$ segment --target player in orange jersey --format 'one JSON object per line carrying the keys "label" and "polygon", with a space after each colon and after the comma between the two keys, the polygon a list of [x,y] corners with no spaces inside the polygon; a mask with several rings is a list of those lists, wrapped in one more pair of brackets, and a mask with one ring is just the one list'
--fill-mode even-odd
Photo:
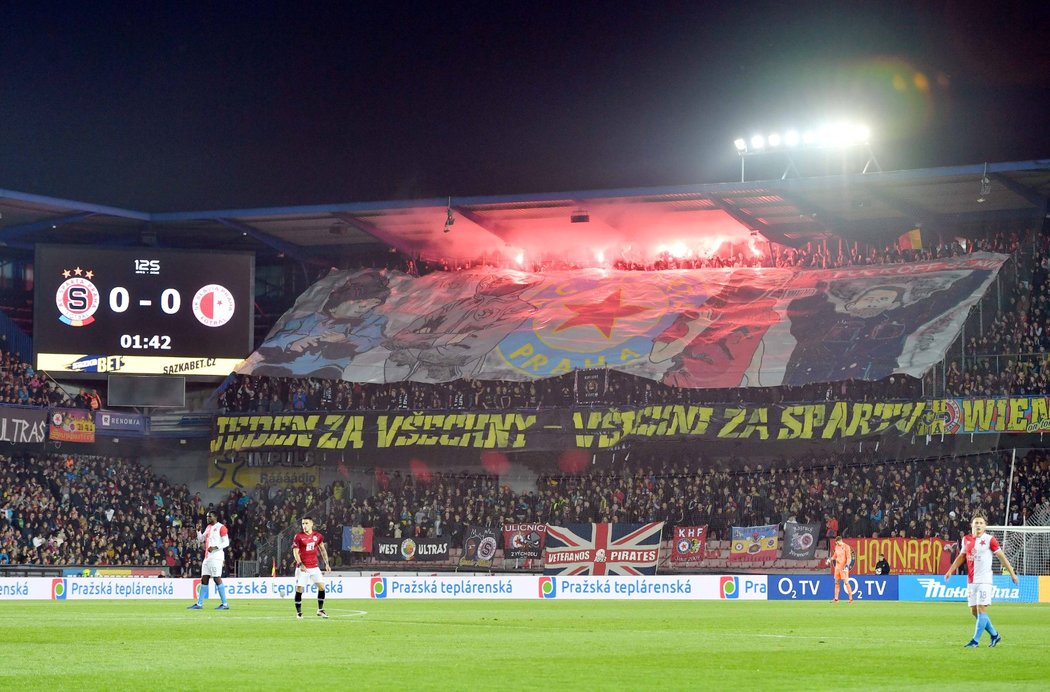
{"label": "player in orange jersey", "polygon": [[853,563],[853,552],[850,546],[845,543],[841,536],[836,536],[832,553],[827,560],[827,564],[834,564],[833,570],[835,582],[833,603],[838,602],[840,591],[840,584],[844,583],[849,602],[853,603],[853,597],[849,579],[849,570]]}

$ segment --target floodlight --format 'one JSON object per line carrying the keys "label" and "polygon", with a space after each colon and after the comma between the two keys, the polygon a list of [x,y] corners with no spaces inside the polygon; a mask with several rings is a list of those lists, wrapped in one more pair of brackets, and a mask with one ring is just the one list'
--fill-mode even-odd
{"label": "floodlight", "polygon": [[755,156],[781,156],[786,163],[782,178],[800,174],[795,166],[795,157],[802,157],[802,150],[842,150],[845,163],[847,150],[858,148],[865,150],[867,159],[862,172],[867,173],[872,167],[882,171],[869,146],[871,131],[866,124],[849,120],[829,120],[818,126],[806,129],[791,129],[753,134],[748,139],[738,138],[733,142],[741,159],[741,182],[746,180],[746,159]]}

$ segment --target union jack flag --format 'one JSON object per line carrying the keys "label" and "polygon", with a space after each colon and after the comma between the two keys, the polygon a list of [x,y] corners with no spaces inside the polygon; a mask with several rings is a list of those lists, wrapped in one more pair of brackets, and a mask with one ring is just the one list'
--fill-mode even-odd
{"label": "union jack flag", "polygon": [[655,574],[659,557],[660,541],[664,522],[652,522],[647,524],[623,523],[569,524],[565,526],[547,526],[547,534],[544,573],[550,575],[576,576],[581,575],[632,575]]}

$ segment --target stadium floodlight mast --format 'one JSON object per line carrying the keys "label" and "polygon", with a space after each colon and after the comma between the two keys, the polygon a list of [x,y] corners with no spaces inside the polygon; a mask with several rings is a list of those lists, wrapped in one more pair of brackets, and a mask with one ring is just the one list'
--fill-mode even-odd
{"label": "stadium floodlight mast", "polygon": [[741,182],[746,182],[746,161],[750,156],[782,156],[788,162],[780,179],[786,179],[790,174],[799,175],[794,158],[796,152],[820,150],[829,151],[845,151],[858,148],[866,152],[867,160],[861,173],[867,173],[871,170],[882,171],[870,147],[871,129],[862,123],[844,121],[829,124],[816,128],[801,130],[791,128],[765,133],[755,133],[748,138],[738,137],[733,141],[741,162]]}

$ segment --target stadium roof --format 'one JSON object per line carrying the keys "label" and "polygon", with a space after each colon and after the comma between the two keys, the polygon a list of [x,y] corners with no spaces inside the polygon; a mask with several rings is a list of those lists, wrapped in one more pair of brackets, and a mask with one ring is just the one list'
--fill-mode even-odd
{"label": "stadium roof", "polygon": [[796,246],[837,237],[883,243],[919,225],[931,241],[1004,229],[1041,228],[1050,194],[1050,159],[916,170],[669,187],[481,197],[469,197],[167,213],[149,213],[0,190],[0,246],[27,251],[36,243],[148,246],[250,251],[318,264],[338,265],[341,258],[392,249],[428,259],[467,260],[494,253],[559,253],[572,246],[660,248],[676,242],[700,246],[712,235],[762,236],[771,241]]}

